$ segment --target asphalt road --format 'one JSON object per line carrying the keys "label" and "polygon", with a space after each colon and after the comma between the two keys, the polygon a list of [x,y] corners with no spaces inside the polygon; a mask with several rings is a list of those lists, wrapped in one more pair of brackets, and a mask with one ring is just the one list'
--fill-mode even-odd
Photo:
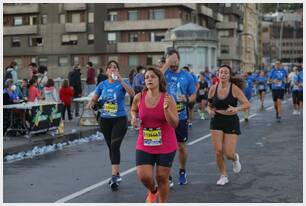
{"label": "asphalt road", "polygon": [[[184,203],[215,203],[219,202],[238,203],[274,203],[283,202],[290,203],[303,202],[303,116],[292,116],[292,104],[289,99],[284,102],[284,115],[281,123],[276,123],[271,97],[266,96],[266,111],[258,111],[259,103],[256,97],[252,101],[252,117],[248,123],[241,122],[241,132],[237,148],[242,166],[242,170],[238,175],[232,172],[231,162],[227,161],[226,164],[230,183],[223,187],[215,185],[219,176],[209,135],[209,120],[200,120],[197,113],[190,132],[189,145],[189,155],[187,165],[187,169],[189,184],[182,186],[177,184],[178,178],[178,161],[175,157],[172,171],[175,184],[169,195],[169,202]],[[137,178],[135,171],[135,144],[138,135],[134,130],[129,130],[122,144],[121,151],[121,174],[123,178],[119,191],[113,193],[107,184],[111,171],[106,143],[103,141],[75,146],[34,158],[10,163],[4,163],[3,174],[3,202],[8,203],[66,202],[77,203],[143,203],[147,192],[145,188]]]}

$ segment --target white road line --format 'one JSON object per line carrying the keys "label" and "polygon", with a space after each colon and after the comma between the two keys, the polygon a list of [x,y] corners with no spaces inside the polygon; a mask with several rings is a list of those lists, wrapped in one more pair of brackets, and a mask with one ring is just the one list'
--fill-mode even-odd
{"label": "white road line", "polygon": [[[88,187],[72,194],[62,198],[54,202],[57,203],[64,203],[68,201],[84,194],[101,186],[108,184],[109,178],[102,181]],[[188,145],[192,145],[197,143],[205,139],[206,139],[212,135],[210,134],[206,134],[206,135],[199,138],[187,144]],[[136,171],[136,167],[133,167],[121,173],[121,175],[122,177],[135,171]],[[257,113],[255,113],[251,115],[248,117],[251,118],[257,115]],[[244,121],[244,119],[241,119],[240,122]]]}

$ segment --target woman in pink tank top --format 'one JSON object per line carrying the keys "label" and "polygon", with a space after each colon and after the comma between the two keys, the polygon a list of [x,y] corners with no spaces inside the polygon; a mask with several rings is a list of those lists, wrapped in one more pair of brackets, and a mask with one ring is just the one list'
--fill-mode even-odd
{"label": "woman in pink tank top", "polygon": [[[132,118],[131,122],[133,127],[136,127],[136,117],[139,112],[140,126],[136,149],[136,157],[137,173],[139,178],[148,190],[146,201],[147,203],[154,203],[159,196],[159,202],[166,202],[168,197],[169,189],[169,182],[168,180],[170,171],[177,147],[177,143],[174,128],[177,127],[179,120],[175,102],[173,98],[166,94],[166,83],[163,74],[158,69],[152,68],[148,68],[145,73],[145,87],[143,92],[139,93],[135,96],[131,109],[131,114]],[[156,166],[156,176],[157,188],[155,185],[155,181],[153,177],[155,164]]]}

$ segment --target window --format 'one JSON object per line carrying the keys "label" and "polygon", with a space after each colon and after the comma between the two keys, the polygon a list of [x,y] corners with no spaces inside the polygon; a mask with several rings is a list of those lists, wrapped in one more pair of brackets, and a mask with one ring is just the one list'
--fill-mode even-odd
{"label": "window", "polygon": [[138,42],[138,33],[129,33],[129,42]]}
{"label": "window", "polygon": [[97,66],[98,64],[98,57],[96,56],[89,56],[89,61],[93,63],[93,66]]}
{"label": "window", "polygon": [[32,25],[37,25],[37,16],[30,16],[29,19],[30,20],[29,24]]}
{"label": "window", "polygon": [[159,42],[163,41],[165,37],[165,33],[163,32],[151,32],[150,39],[151,42]]}
{"label": "window", "polygon": [[225,3],[225,7],[231,7],[231,4],[229,3]]}
{"label": "window", "polygon": [[88,44],[94,44],[94,34],[88,34]]}
{"label": "window", "polygon": [[263,32],[268,32],[268,27],[264,27],[263,30]]}
{"label": "window", "polygon": [[89,12],[88,15],[88,23],[94,23],[94,13],[93,12]]}
{"label": "window", "polygon": [[59,56],[58,61],[58,65],[61,66],[69,66],[69,60],[67,56]]}
{"label": "window", "polygon": [[153,59],[151,55],[148,55],[146,59],[146,65],[153,65]]}
{"label": "window", "polygon": [[138,19],[138,11],[134,10],[135,11],[128,11],[128,20],[132,20],[133,21]]}
{"label": "window", "polygon": [[163,9],[157,9],[153,10],[153,9],[149,11],[150,19],[158,20],[160,19],[164,19],[165,17],[165,10]]}
{"label": "window", "polygon": [[64,14],[60,14],[60,24],[65,24],[66,22],[66,15]]}
{"label": "window", "polygon": [[14,26],[18,26],[23,24],[22,17],[20,16],[15,16],[17,17],[13,17]]}
{"label": "window", "polygon": [[139,65],[138,64],[138,60],[137,56],[133,55],[129,56],[128,57],[128,66],[130,67]]}
{"label": "window", "polygon": [[20,41],[20,37],[12,37],[11,42],[11,47],[20,47],[21,45]]}
{"label": "window", "polygon": [[109,32],[108,35],[108,43],[111,44],[117,43],[116,42],[116,33],[114,32]]}
{"label": "window", "polygon": [[80,23],[81,21],[81,17],[79,13],[73,13],[72,16],[72,23]]}
{"label": "window", "polygon": [[42,15],[41,18],[41,24],[45,25],[46,23],[47,25],[47,15]]}
{"label": "window", "polygon": [[229,30],[220,30],[219,33],[219,37],[229,37]]}
{"label": "window", "polygon": [[117,12],[110,12],[109,15],[109,21],[117,21],[117,14],[118,16]]}
{"label": "window", "polygon": [[62,38],[62,45],[77,45],[78,43],[78,36],[76,35],[63,35]]}
{"label": "window", "polygon": [[30,47],[34,47],[43,46],[43,38],[41,37],[29,37],[29,45]]}
{"label": "window", "polygon": [[38,65],[43,66],[47,66],[48,64],[48,58],[46,57],[38,57]]}
{"label": "window", "polygon": [[221,54],[229,54],[229,46],[227,45],[221,45]]}

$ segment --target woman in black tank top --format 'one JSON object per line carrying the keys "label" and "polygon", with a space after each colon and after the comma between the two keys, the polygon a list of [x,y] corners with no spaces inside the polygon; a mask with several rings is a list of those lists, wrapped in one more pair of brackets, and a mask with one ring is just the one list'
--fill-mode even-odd
{"label": "woman in black tank top", "polygon": [[[250,108],[250,104],[243,92],[243,80],[233,76],[232,69],[227,65],[223,65],[219,67],[219,75],[220,83],[211,87],[208,96],[208,112],[211,118],[210,126],[212,141],[214,148],[217,164],[220,174],[220,178],[217,182],[217,185],[225,185],[228,181],[227,173],[225,169],[224,155],[230,160],[232,160],[233,166],[233,172],[238,173],[241,169],[241,165],[239,161],[239,157],[235,150],[239,133],[240,135],[240,124],[237,112]],[[238,101],[240,102],[240,106],[236,106]]]}

